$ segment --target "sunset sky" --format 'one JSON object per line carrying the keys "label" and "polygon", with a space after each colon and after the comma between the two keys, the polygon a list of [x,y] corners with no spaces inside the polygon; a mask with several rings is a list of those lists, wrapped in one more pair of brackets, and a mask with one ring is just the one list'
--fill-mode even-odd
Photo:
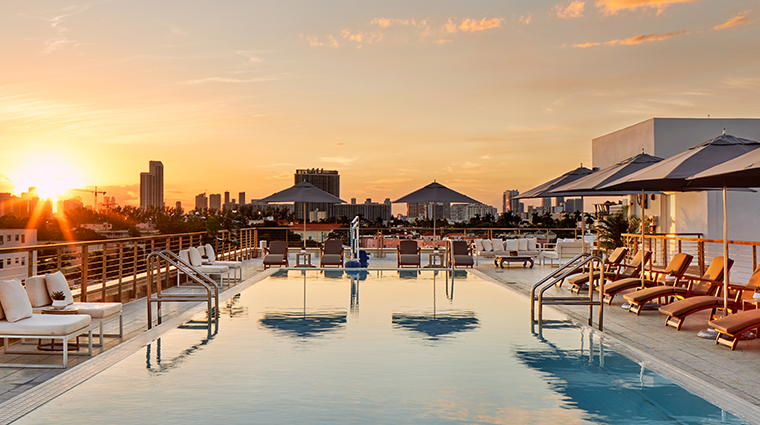
{"label": "sunset sky", "polygon": [[[249,199],[260,198],[292,185],[295,168],[339,169],[342,199],[395,199],[435,180],[501,210],[501,193],[508,189],[525,190],[578,166],[591,164],[591,139],[652,117],[756,117],[760,103],[760,4],[755,0],[397,1],[157,1],[125,0],[82,2],[24,0],[0,4],[0,192],[23,192],[30,186],[69,188],[96,185],[116,197],[119,204],[139,205],[139,172],[148,171],[148,160],[161,160],[165,167],[165,199],[171,207],[179,199],[190,210],[198,193],[246,192]],[[78,193],[89,204],[92,195]]]}

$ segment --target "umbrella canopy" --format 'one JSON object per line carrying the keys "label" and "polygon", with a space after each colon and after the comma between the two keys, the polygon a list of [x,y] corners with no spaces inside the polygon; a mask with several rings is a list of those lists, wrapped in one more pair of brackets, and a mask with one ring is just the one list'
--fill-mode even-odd
{"label": "umbrella canopy", "polygon": [[594,171],[588,168],[581,166],[558,177],[542,184],[515,197],[515,199],[540,198],[561,196],[563,195],[550,194],[549,192],[555,189],[573,182],[583,177],[593,173]]}
{"label": "umbrella canopy", "polygon": [[724,224],[723,228],[724,238],[724,309],[728,304],[728,292],[729,278],[727,232],[727,209],[726,205],[727,195],[727,186],[722,182],[718,185],[703,185],[710,180],[689,179],[700,173],[760,148],[760,142],[728,135],[724,132],[719,136],[635,173],[604,186],[603,189],[629,189],[673,191],[690,191],[723,188]]}
{"label": "umbrella canopy", "polygon": [[616,196],[641,192],[638,190],[623,190],[619,191],[611,190],[598,190],[603,186],[612,182],[623,178],[659,162],[663,160],[662,158],[646,154],[642,153],[624,160],[607,168],[586,175],[568,183],[550,190],[549,193],[553,196]]}
{"label": "umbrella canopy", "polygon": [[424,187],[402,197],[392,203],[469,203],[480,204],[481,202],[453,190],[441,184],[434,181],[434,182]]}
{"label": "umbrella canopy", "polygon": [[760,187],[760,149],[757,149],[696,174],[688,178],[694,185],[705,187],[723,187],[724,185],[735,188]]}
{"label": "umbrella canopy", "polygon": [[329,193],[322,190],[307,182],[300,182],[289,188],[273,194],[261,200],[268,203],[277,203],[300,202],[304,203],[303,209],[304,213],[303,223],[304,227],[303,242],[304,240],[304,250],[306,247],[306,203],[341,203],[346,202]]}
{"label": "umbrella canopy", "polygon": [[301,182],[287,189],[275,193],[261,200],[268,203],[282,203],[293,202],[316,203],[342,203],[346,202],[329,193],[322,190],[307,182]]}
{"label": "umbrella canopy", "polygon": [[657,163],[630,175],[602,186],[601,189],[678,191],[695,190],[705,190],[686,178],[754,150],[760,147],[760,142],[724,134]]}

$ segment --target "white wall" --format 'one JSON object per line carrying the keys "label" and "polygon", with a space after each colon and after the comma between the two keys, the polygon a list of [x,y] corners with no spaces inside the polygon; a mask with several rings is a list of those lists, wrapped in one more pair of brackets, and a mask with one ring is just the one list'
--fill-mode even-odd
{"label": "white wall", "polygon": [[[2,268],[0,268],[0,278],[17,278],[21,280],[29,277],[29,254],[26,252],[12,252],[8,253],[0,253],[0,260],[2,263]],[[1,241],[0,248],[13,248],[37,245],[37,229],[2,229],[0,232]],[[36,263],[36,252],[34,252],[32,258],[32,275],[36,275],[37,270]]]}

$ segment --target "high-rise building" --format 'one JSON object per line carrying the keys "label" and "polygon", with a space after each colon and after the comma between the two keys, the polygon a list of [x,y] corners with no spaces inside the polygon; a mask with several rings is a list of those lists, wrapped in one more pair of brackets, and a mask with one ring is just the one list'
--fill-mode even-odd
{"label": "high-rise building", "polygon": [[542,199],[542,204],[541,206],[547,211],[549,211],[551,208],[551,198],[547,197],[543,198]]}
{"label": "high-rise building", "polygon": [[210,209],[214,209],[217,211],[221,211],[222,206],[221,199],[221,194],[211,194],[209,197],[209,207]]}
{"label": "high-rise building", "polygon": [[207,209],[208,209],[208,199],[205,192],[200,194],[196,195],[195,200],[195,211],[200,213],[201,212]]}
{"label": "high-rise building", "polygon": [[368,220],[374,221],[379,218],[383,221],[389,221],[392,215],[392,205],[390,199],[386,199],[384,203],[375,203],[368,197],[362,205],[355,202],[348,204],[336,204],[330,205],[330,216],[338,218],[345,216],[350,220],[359,215]]}
{"label": "high-rise building", "polygon": [[140,208],[145,209],[151,207],[164,208],[164,168],[161,161],[149,161],[149,172],[142,172],[140,175]]}
{"label": "high-rise building", "polygon": [[246,203],[246,193],[244,192],[239,192],[238,201],[239,205],[245,205]]}
{"label": "high-rise building", "polygon": [[178,211],[180,211],[182,210],[182,206],[181,201],[176,201],[175,205],[175,209]]}
{"label": "high-rise building", "polygon": [[224,205],[223,203],[224,209],[228,209],[231,210],[232,208],[232,206],[230,200],[230,193],[229,191],[225,191],[224,194]]}
{"label": "high-rise building", "polygon": [[[335,196],[340,198],[340,177],[337,170],[315,169],[303,169],[297,170],[294,176],[295,183],[306,182],[310,183],[318,188]],[[307,213],[314,210],[325,211],[329,211],[330,203],[307,203],[306,206]],[[295,215],[297,219],[303,219],[303,203],[295,203]]]}

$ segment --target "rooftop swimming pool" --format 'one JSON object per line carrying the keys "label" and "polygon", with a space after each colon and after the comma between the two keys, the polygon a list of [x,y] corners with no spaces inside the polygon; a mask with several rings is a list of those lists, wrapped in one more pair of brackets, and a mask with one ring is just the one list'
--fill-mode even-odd
{"label": "rooftop swimming pool", "polygon": [[[445,272],[371,272],[351,281],[342,272],[280,271],[234,296],[223,305],[218,326],[209,334],[201,316],[167,333],[135,353],[13,423],[18,425],[47,423],[174,424],[203,423],[238,424],[450,424],[597,423],[678,424],[745,423],[612,350],[579,328],[568,326],[544,329],[540,338],[530,332],[527,299],[498,285],[464,273],[449,279]],[[548,311],[544,317],[560,321],[564,318]]]}

